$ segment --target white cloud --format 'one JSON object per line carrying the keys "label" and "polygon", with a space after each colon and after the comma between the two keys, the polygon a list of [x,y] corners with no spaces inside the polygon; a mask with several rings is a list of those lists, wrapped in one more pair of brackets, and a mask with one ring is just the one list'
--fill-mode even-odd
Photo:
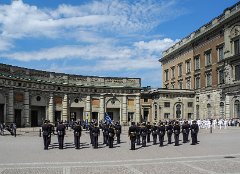
{"label": "white cloud", "polygon": [[169,38],[164,38],[166,39],[158,40],[152,40],[148,42],[143,41],[137,42],[134,43],[134,47],[135,46],[139,49],[147,50],[151,52],[156,52],[160,53],[165,50],[172,46],[173,45],[180,40],[173,40]]}
{"label": "white cloud", "polygon": [[0,37],[0,51],[5,51],[11,49],[13,46],[10,40],[6,40],[6,39]]}
{"label": "white cloud", "polygon": [[75,6],[63,4],[56,9],[41,9],[36,6],[26,4],[22,2],[22,0],[13,1],[11,5],[0,5],[0,27],[1,35],[11,38],[17,39],[25,37],[37,37],[42,36],[50,38],[62,37],[62,35],[67,33],[71,34],[80,30],[86,30],[94,32],[99,30],[104,31],[109,31],[120,34],[123,33],[131,33],[147,31],[153,28],[168,19],[178,15],[179,13],[173,14],[174,9],[172,8],[175,4],[173,0],[166,1],[164,0],[160,2],[156,0],[143,1],[145,0],[129,2],[130,1],[111,0],[93,1],[90,3],[83,5]]}

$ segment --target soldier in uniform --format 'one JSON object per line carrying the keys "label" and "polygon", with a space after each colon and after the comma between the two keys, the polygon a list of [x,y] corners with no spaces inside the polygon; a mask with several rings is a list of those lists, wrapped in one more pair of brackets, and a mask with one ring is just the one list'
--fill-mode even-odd
{"label": "soldier in uniform", "polygon": [[148,122],[146,128],[147,126],[147,142],[149,143],[150,142],[150,138],[152,126],[151,126],[150,122]]}
{"label": "soldier in uniform", "polygon": [[156,124],[155,122],[152,128],[152,133],[153,141],[153,145],[156,145],[157,139],[158,128]]}
{"label": "soldier in uniform", "polygon": [[173,127],[171,121],[169,121],[167,126],[166,127],[167,134],[168,140],[168,144],[171,144],[172,143],[171,138],[172,140]]}
{"label": "soldier in uniform", "polygon": [[105,143],[108,147],[109,143],[109,124],[106,123],[104,127],[103,136],[104,134],[104,145]]}
{"label": "soldier in uniform", "polygon": [[134,122],[132,122],[130,128],[129,126],[128,136],[130,137],[131,145],[131,150],[135,150],[135,146],[136,136],[136,127]]}
{"label": "soldier in uniform", "polygon": [[75,126],[73,127],[74,133],[74,137],[75,149],[79,149],[80,147],[80,140],[82,129],[81,124],[80,126],[80,122],[76,122]]}
{"label": "soldier in uniform", "polygon": [[179,138],[180,130],[180,126],[178,121],[176,121],[174,126],[173,127],[174,132],[175,146],[178,146],[179,144]]}
{"label": "soldier in uniform", "polygon": [[189,128],[188,125],[190,124],[187,124],[187,121],[184,121],[183,125],[182,123],[182,129],[183,139],[183,143],[187,143],[188,139],[187,141],[188,138],[187,137],[189,132]]}
{"label": "soldier in uniform", "polygon": [[48,150],[49,142],[48,137],[49,139],[50,128],[48,122],[48,120],[45,120],[43,125],[42,126],[42,130],[43,134],[42,132],[44,144],[44,150]]}
{"label": "soldier in uniform", "polygon": [[146,147],[146,139],[148,131],[148,130],[145,123],[142,123],[141,129],[142,143],[142,147]]}
{"label": "soldier in uniform", "polygon": [[113,146],[115,131],[114,126],[111,124],[109,127],[109,132],[108,130],[109,134],[109,148],[113,148]]}
{"label": "soldier in uniform", "polygon": [[195,119],[192,123],[192,125],[190,127],[191,131],[192,143],[191,145],[196,145],[197,143],[197,134],[199,130],[198,125],[197,126]]}
{"label": "soldier in uniform", "polygon": [[136,130],[136,144],[139,145],[140,145],[141,131],[140,123],[137,123]]}
{"label": "soldier in uniform", "polygon": [[92,130],[94,126],[93,122],[90,122],[89,126],[88,126],[90,138],[90,142],[92,145],[93,147],[93,135],[92,137],[93,133],[92,135]]}
{"label": "soldier in uniform", "polygon": [[100,134],[100,130],[98,126],[97,127],[97,123],[95,123],[93,128],[92,129],[91,133],[92,132],[93,147],[93,148],[97,149],[95,148],[98,148],[98,137]]}
{"label": "soldier in uniform", "polygon": [[159,127],[158,128],[159,140],[161,148],[163,145],[165,133],[165,124],[164,126],[163,122],[161,122]]}
{"label": "soldier in uniform", "polygon": [[64,124],[63,125],[63,121],[59,121],[59,124],[56,129],[57,135],[58,135],[59,149],[63,149],[64,139],[65,134],[66,134],[65,130],[66,128]]}
{"label": "soldier in uniform", "polygon": [[122,129],[120,124],[118,123],[120,122],[116,122],[115,127],[117,140],[117,144],[120,144],[120,140],[121,130]]}

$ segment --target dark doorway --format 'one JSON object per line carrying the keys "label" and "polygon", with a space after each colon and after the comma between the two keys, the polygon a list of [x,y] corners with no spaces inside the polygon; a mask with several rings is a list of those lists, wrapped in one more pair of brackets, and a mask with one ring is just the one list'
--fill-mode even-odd
{"label": "dark doorway", "polygon": [[112,121],[113,119],[113,112],[108,112],[107,113],[110,117]]}
{"label": "dark doorway", "polygon": [[92,120],[94,120],[98,121],[98,112],[92,112]]}
{"label": "dark doorway", "polygon": [[70,112],[70,121],[76,121],[76,112]]}
{"label": "dark doorway", "polygon": [[147,122],[146,121],[148,120],[149,110],[149,109],[144,108],[144,110],[143,121]]}
{"label": "dark doorway", "polygon": [[32,110],[31,113],[31,126],[33,127],[37,127],[38,125],[38,111],[34,110]]}
{"label": "dark doorway", "polygon": [[14,114],[15,112],[14,117],[15,115],[14,119],[14,123],[15,122],[17,127],[21,127],[21,109],[15,109],[15,110]]}
{"label": "dark doorway", "polygon": [[0,123],[3,123],[4,121],[4,104],[0,104]]}
{"label": "dark doorway", "polygon": [[55,122],[61,121],[61,111],[55,111]]}

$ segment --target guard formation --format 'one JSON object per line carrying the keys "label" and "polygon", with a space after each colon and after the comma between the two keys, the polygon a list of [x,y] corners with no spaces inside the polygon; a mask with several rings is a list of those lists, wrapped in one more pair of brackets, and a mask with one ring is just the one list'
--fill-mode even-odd
{"label": "guard formation", "polygon": [[[195,145],[198,144],[197,137],[199,130],[198,124],[194,120],[190,125],[188,121],[181,122],[174,120],[172,121],[160,121],[152,125],[148,122],[138,123],[132,122],[128,130],[128,135],[130,139],[131,145],[131,150],[135,150],[137,145],[142,147],[146,147],[148,142],[149,144],[152,140],[153,145],[159,144],[160,148],[164,146],[164,138],[167,134],[167,144],[171,144],[174,142],[174,146],[179,146],[179,140],[181,132],[182,136],[183,143],[189,143],[189,136],[190,132],[192,141],[191,145]],[[116,143],[118,144],[122,143],[120,138],[122,131],[122,127],[119,122],[102,122],[98,125],[97,121],[92,120],[89,125],[85,125],[85,129],[89,131],[90,143],[95,150],[99,147],[99,138],[101,131],[103,136],[102,143],[110,148],[114,148],[114,141],[116,137]],[[49,146],[51,143],[51,136],[52,134],[57,135],[58,139],[59,149],[64,149],[64,137],[66,134],[66,125],[60,120],[56,126],[56,134],[55,133],[54,126],[46,119],[42,127],[44,145],[44,149],[48,150]],[[83,128],[82,127],[82,123],[80,121],[74,122],[71,127],[73,131],[74,139],[74,143],[75,149],[80,149],[80,138],[82,135]]]}
{"label": "guard formation", "polygon": [[[129,128],[128,135],[130,137],[131,145],[131,150],[135,150],[135,144],[138,145],[142,145],[142,147],[146,147],[146,142],[149,143],[150,141],[150,136],[152,132],[153,144],[154,145],[158,144],[157,143],[157,135],[159,138],[159,146],[162,147],[164,146],[164,140],[165,132],[167,135],[168,141],[168,144],[172,144],[172,135],[174,135],[174,138],[175,146],[179,146],[179,137],[181,132],[183,136],[183,143],[187,143],[189,142],[188,137],[191,130],[191,135],[192,141],[191,145],[195,145],[198,144],[197,137],[198,131],[199,133],[199,128],[196,121],[192,121],[192,122],[191,126],[188,122],[189,121],[184,121],[182,125],[180,125],[179,121],[174,120],[172,121],[162,121],[164,122],[159,121],[159,124],[155,123],[152,125],[148,122],[146,125],[145,122],[135,124],[133,121]],[[142,137],[142,142],[141,140]]]}

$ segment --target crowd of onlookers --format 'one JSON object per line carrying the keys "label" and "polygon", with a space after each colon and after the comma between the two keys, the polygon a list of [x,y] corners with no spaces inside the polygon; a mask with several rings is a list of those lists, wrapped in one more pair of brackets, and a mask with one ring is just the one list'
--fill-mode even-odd
{"label": "crowd of onlookers", "polygon": [[4,123],[0,123],[0,135],[2,135],[3,136],[6,131],[10,132],[12,136],[15,136],[16,138],[16,128],[17,128],[15,123],[7,124],[7,125]]}

